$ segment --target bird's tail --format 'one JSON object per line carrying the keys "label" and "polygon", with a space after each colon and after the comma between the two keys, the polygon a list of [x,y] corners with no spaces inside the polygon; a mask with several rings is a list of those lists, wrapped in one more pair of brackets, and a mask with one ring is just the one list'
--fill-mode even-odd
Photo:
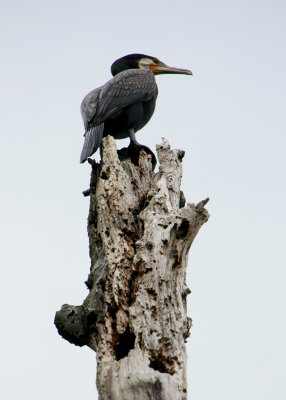
{"label": "bird's tail", "polygon": [[87,159],[89,157],[96,152],[101,143],[103,134],[104,127],[104,123],[100,124],[101,125],[91,127],[85,134],[85,139],[83,147],[80,158],[80,163],[84,163]]}

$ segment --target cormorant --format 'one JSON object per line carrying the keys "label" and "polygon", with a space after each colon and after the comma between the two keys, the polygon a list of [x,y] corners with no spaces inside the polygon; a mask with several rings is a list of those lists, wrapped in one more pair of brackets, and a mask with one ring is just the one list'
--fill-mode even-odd
{"label": "cormorant", "polygon": [[130,138],[130,144],[127,149],[128,153],[131,157],[137,152],[137,159],[139,151],[142,148],[152,155],[153,168],[156,163],[156,158],[149,148],[138,143],[135,136],[136,132],[146,125],[152,116],[154,111],[158,90],[154,75],[163,74],[181,74],[192,75],[192,72],[186,69],[175,68],[166,65],[157,58],[142,54],[129,54],[115,61],[111,67],[111,71],[113,78],[103,85],[87,94],[83,100],[81,106],[81,112],[85,128],[85,140],[80,159],[81,163],[85,162],[87,158],[94,154],[100,145],[103,137],[110,135],[117,139]]}

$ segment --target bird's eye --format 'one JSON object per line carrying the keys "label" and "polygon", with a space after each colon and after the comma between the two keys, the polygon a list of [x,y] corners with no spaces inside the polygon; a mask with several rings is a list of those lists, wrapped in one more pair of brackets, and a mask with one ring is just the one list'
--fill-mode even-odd
{"label": "bird's eye", "polygon": [[159,64],[159,60],[157,59],[153,59],[153,61],[155,64]]}

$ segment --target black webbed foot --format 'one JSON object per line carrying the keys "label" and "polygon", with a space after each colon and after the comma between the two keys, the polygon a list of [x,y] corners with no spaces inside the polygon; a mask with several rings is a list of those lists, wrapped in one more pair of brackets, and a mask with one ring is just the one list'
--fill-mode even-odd
{"label": "black webbed foot", "polygon": [[136,144],[132,141],[129,146],[118,150],[118,155],[120,160],[124,160],[125,159],[130,158],[131,160],[134,165],[138,165],[139,158],[141,149],[142,151],[143,149],[146,153],[151,155],[152,168],[153,172],[155,168],[157,163],[156,157],[149,147],[140,144]]}

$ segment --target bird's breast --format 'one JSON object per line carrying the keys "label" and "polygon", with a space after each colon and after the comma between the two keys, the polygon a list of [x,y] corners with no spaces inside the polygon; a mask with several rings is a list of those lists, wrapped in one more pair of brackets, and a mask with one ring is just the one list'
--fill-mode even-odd
{"label": "bird's breast", "polygon": [[129,136],[128,130],[132,129],[136,132],[144,127],[148,123],[152,116],[154,112],[156,103],[156,97],[153,98],[147,101],[135,103],[119,111],[115,114],[108,118],[105,123],[104,135],[111,135],[119,139],[125,138]]}

